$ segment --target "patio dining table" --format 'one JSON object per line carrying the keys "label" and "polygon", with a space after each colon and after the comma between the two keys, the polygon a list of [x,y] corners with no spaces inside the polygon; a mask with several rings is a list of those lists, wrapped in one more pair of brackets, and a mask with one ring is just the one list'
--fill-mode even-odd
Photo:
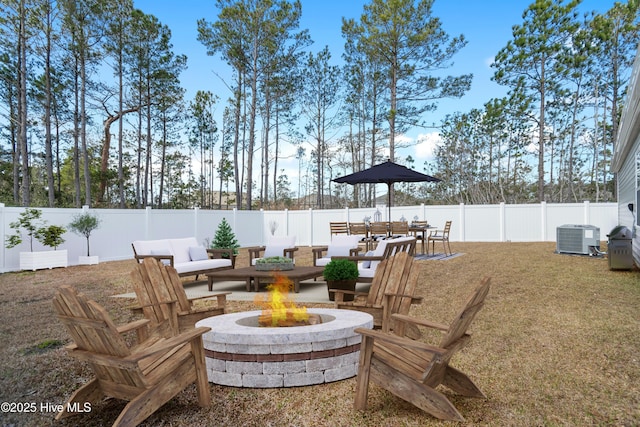
{"label": "patio dining table", "polygon": [[[431,225],[415,225],[409,222],[408,232],[409,230],[409,235],[412,235],[416,237],[416,239],[421,240],[422,249],[422,253],[425,253],[425,244],[427,237],[427,232],[431,230],[438,228]],[[371,240],[373,236],[371,234],[369,224],[367,224],[364,230],[360,230],[364,232],[363,236],[363,240],[366,246],[366,251],[369,251],[371,248]],[[390,225],[387,225],[387,229],[386,238],[390,237],[391,235]]]}

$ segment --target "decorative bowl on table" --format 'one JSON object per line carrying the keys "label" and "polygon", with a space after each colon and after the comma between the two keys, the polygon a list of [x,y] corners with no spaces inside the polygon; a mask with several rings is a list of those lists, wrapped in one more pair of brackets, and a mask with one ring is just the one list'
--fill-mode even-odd
{"label": "decorative bowl on table", "polygon": [[255,266],[256,270],[260,271],[293,270],[294,266],[293,260],[289,258],[283,257],[271,257],[261,258],[257,260]]}

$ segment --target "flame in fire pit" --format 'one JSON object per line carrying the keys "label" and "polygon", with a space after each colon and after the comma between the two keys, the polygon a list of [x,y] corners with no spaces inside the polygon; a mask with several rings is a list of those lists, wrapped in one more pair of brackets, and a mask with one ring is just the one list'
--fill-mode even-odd
{"label": "flame in fire pit", "polygon": [[262,295],[257,295],[254,300],[257,305],[262,308],[262,312],[258,320],[259,326],[270,326],[274,327],[307,325],[313,323],[319,323],[317,320],[311,323],[309,314],[306,307],[297,307],[294,301],[288,296],[293,284],[285,275],[276,272],[274,275],[274,283],[266,287],[269,291],[266,298]]}

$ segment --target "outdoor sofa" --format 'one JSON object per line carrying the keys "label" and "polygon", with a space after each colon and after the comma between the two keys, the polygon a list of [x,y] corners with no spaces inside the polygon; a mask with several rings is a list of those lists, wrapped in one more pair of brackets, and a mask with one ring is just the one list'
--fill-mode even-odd
{"label": "outdoor sofa", "polygon": [[198,275],[220,270],[231,269],[235,268],[235,255],[233,249],[208,249],[198,243],[195,237],[184,238],[149,240],[136,240],[132,244],[135,259],[139,262],[148,257],[153,257],[166,264],[174,267],[180,277],[195,275],[197,279]]}

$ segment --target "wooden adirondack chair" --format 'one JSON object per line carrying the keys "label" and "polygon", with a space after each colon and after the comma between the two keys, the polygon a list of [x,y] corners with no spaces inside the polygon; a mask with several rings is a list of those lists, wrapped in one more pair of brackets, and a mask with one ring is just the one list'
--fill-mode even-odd
{"label": "wooden adirondack chair", "polygon": [[57,414],[56,419],[61,419],[75,414],[74,407],[82,411],[86,402],[93,403],[106,396],[129,401],[113,425],[118,426],[135,426],[144,420],[186,387],[195,382],[197,387],[199,405],[207,408],[210,404],[210,393],[205,364],[202,335],[211,329],[206,327],[195,328],[178,335],[171,334],[171,328],[152,329],[147,335],[148,339],[132,347],[128,346],[122,334],[150,324],[148,318],[117,328],[104,308],[69,286],[62,286],[52,301],[58,317],[67,328],[74,341],[67,349],[70,355],[89,364],[96,377],[75,392],[63,406],[62,411]]}
{"label": "wooden adirondack chair", "polygon": [[360,328],[354,330],[363,335],[360,357],[354,405],[356,409],[365,410],[367,406],[368,386],[370,380],[392,393],[440,419],[449,420],[464,421],[463,417],[443,393],[436,390],[437,386],[441,384],[464,396],[486,397],[467,375],[449,365],[451,357],[469,342],[470,336],[467,329],[482,306],[489,289],[490,278],[485,278],[470,297],[465,305],[449,326],[434,323],[397,314],[391,315],[396,322],[417,325],[441,331],[445,334],[437,347],[403,336],[401,328],[397,328],[392,332],[376,331]]}
{"label": "wooden adirondack chair", "polygon": [[[141,263],[136,264],[136,268],[131,272],[131,276],[139,305],[131,308],[136,312],[142,310],[144,316],[155,324],[159,324],[170,318],[170,306],[165,303],[173,301],[177,302],[177,311],[178,325],[180,332],[193,327],[196,322],[205,318],[223,314],[226,310],[226,296],[232,292],[223,292],[196,298],[187,298],[182,282],[174,268],[163,264],[154,258],[149,257],[144,259]],[[218,305],[197,307],[193,305],[194,301],[216,298]]]}
{"label": "wooden adirondack chair", "polygon": [[395,313],[408,314],[411,304],[421,302],[422,298],[414,296],[415,291],[419,277],[419,268],[414,268],[414,257],[407,252],[399,252],[394,255],[381,261],[377,268],[368,293],[355,292],[355,300],[351,302],[344,302],[344,295],[353,292],[342,290],[335,290],[335,306],[339,309],[349,309],[367,312],[374,317],[374,328],[382,328],[384,318],[389,319],[390,314]]}
{"label": "wooden adirondack chair", "polygon": [[334,256],[331,258],[345,258],[352,261],[357,262],[359,275],[357,282],[372,282],[377,270],[380,261],[388,258],[400,252],[406,252],[413,257],[415,253],[416,238],[412,237],[402,237],[404,238],[388,239],[381,241],[371,255],[352,255],[347,257],[343,256]]}

